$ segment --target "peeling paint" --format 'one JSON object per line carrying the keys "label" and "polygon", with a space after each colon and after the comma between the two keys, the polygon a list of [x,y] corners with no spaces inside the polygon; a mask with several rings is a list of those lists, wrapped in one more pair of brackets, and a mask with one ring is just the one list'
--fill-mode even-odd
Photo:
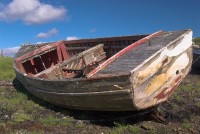
{"label": "peeling paint", "polygon": [[185,77],[189,70],[191,66],[192,60],[191,45],[192,47],[192,32],[189,32],[186,34],[179,38],[183,38],[179,42],[173,41],[171,45],[177,45],[172,49],[168,49],[168,47],[165,48],[160,51],[160,54],[158,53],[151,57],[155,59],[149,65],[147,64],[150,59],[149,59],[144,62],[147,62],[142,64],[147,66],[145,67],[140,65],[140,67],[136,68],[139,70],[134,70],[135,77],[133,78],[134,86],[133,84],[134,92],[134,98],[136,106],[140,109],[146,108],[150,106],[153,106],[166,100],[175,90],[180,83],[183,78]]}

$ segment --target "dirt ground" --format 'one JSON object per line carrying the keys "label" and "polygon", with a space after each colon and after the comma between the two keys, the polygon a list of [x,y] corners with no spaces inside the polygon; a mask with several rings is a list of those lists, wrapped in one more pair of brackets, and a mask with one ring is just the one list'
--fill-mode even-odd
{"label": "dirt ground", "polygon": [[184,80],[168,101],[162,104],[158,108],[158,110],[161,114],[161,118],[165,118],[165,122],[161,122],[155,119],[154,116],[153,111],[144,115],[145,111],[142,111],[142,113],[134,112],[100,112],[82,111],[65,109],[52,105],[37,98],[33,96],[26,92],[22,85],[21,86],[15,78],[14,83],[14,87],[9,84],[9,82],[5,81],[0,83],[0,133],[18,133],[22,134],[31,133],[64,133],[68,134],[72,133],[83,134],[104,134],[111,133],[115,134],[140,133],[163,133],[161,134],[175,133],[179,134],[184,133],[192,133],[196,134],[200,133],[200,75],[195,75],[189,74]]}

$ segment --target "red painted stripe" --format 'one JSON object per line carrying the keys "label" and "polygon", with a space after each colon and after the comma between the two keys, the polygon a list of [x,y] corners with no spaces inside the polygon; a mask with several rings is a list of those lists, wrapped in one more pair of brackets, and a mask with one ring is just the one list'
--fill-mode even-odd
{"label": "red painted stripe", "polygon": [[57,46],[57,51],[59,63],[63,62],[62,61],[62,57],[61,48],[60,46]]}
{"label": "red painted stripe", "polygon": [[145,37],[138,41],[128,46],[117,53],[108,59],[96,68],[90,72],[87,76],[87,77],[91,77],[92,76],[98,72],[103,68],[119,57],[126,53],[130,51],[134,48],[140,45],[145,42],[151,38],[156,36],[162,33],[164,31],[160,31],[156,32],[146,37]]}
{"label": "red painted stripe", "polygon": [[60,47],[61,49],[64,60],[65,60],[69,57],[64,44],[63,43]]}

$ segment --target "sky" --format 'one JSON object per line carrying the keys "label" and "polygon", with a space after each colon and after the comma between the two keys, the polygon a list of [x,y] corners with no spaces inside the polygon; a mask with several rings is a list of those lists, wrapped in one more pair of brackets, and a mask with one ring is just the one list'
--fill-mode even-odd
{"label": "sky", "polygon": [[4,53],[16,52],[20,45],[29,42],[32,44],[62,40],[68,40],[88,38],[94,38],[114,36],[120,36],[152,33],[160,30],[169,31],[186,29],[191,28],[193,31],[193,37],[200,37],[200,0],[0,0],[0,49],[5,49]]}

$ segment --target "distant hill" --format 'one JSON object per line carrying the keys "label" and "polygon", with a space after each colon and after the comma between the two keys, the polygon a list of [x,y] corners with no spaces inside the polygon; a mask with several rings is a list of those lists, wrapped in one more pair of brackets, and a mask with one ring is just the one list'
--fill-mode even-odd
{"label": "distant hill", "polygon": [[196,37],[198,38],[194,38],[193,41],[196,43],[194,44],[200,46],[200,37]]}
{"label": "distant hill", "polygon": [[20,47],[12,47],[14,48],[9,48],[1,49],[0,52],[0,58],[1,56],[10,57],[14,57],[15,53],[16,54]]}

